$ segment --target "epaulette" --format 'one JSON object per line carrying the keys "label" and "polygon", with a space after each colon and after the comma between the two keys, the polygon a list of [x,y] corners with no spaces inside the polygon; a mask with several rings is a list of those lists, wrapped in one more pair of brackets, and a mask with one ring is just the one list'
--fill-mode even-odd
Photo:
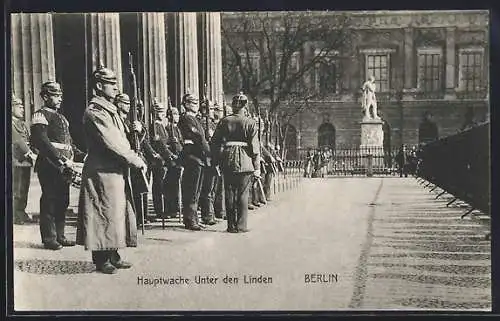
{"label": "epaulette", "polygon": [[47,125],[48,125],[48,121],[43,113],[38,111],[39,112],[35,112],[32,119],[32,125],[38,124]]}

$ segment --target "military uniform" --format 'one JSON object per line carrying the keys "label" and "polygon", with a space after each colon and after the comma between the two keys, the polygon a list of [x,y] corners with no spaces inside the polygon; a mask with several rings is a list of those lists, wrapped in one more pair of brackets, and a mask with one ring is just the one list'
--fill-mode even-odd
{"label": "military uniform", "polygon": [[[204,171],[202,186],[200,197],[201,217],[204,224],[212,225],[216,223],[214,219],[215,215],[215,203],[216,185],[216,181],[218,176],[217,172],[213,166],[207,166]],[[207,127],[207,122],[204,118],[202,123],[205,133],[208,133],[208,141],[212,136],[216,128],[216,124],[213,119],[209,118],[208,121],[208,130]]]}
{"label": "military uniform", "polygon": [[[165,184],[165,192],[166,204],[165,211],[169,217],[178,217],[180,210],[180,204],[179,193],[180,183],[181,167],[177,162],[168,167]],[[170,123],[167,125],[166,130],[168,135],[168,139],[167,143],[170,150],[177,159],[180,159],[183,147],[182,145],[183,141],[182,135],[179,127],[170,120]]]}
{"label": "military uniform", "polygon": [[[197,210],[200,196],[203,179],[203,170],[208,164],[208,157],[210,153],[210,148],[205,136],[204,128],[198,119],[191,113],[187,112],[180,117],[179,125],[178,125],[184,140],[184,147],[182,155],[182,164],[184,167],[184,173],[182,179],[182,196],[184,225],[189,229],[195,230],[199,230]],[[188,94],[183,99],[183,104],[198,104],[198,98]]]}
{"label": "military uniform", "polygon": [[[23,119],[15,117],[13,111],[12,126],[12,167],[13,171],[12,175],[13,183],[13,220],[15,224],[23,224],[30,219],[25,211],[27,204],[31,175],[32,159],[32,155],[34,155],[29,146],[29,141],[30,131]],[[13,108],[23,107],[22,101],[14,97],[13,96],[12,103]]]}
{"label": "military uniform", "polygon": [[106,68],[102,67],[93,72],[95,96],[91,100],[85,111],[83,119],[88,156],[85,162],[82,175],[82,184],[80,190],[78,218],[77,225],[77,244],[84,246],[86,250],[92,251],[92,258],[99,271],[106,274],[116,273],[118,269],[130,268],[131,264],[122,260],[118,252],[120,248],[137,246],[137,228],[131,182],[131,168],[142,170],[147,166],[140,156],[131,148],[130,143],[126,135],[125,125],[116,105],[112,101],[115,97],[118,90],[115,72]]}
{"label": "military uniform", "polygon": [[[74,157],[82,159],[85,154],[73,145],[69,129],[69,123],[66,118],[55,109],[45,106],[34,113],[31,128],[31,145],[40,152],[35,165],[42,191],[40,202],[40,229],[42,241],[46,247],[53,249],[59,249],[58,244],[65,246],[72,246],[72,242],[67,241],[64,234],[66,213],[69,203],[69,192],[70,182],[63,175],[60,169],[61,165],[68,160],[72,161]],[[54,82],[47,82],[42,85],[42,93],[58,95],[62,94],[59,83]]]}
{"label": "military uniform", "polygon": [[[152,131],[153,135],[151,144],[154,150],[162,157],[166,164],[159,166],[155,166],[152,168],[153,178],[153,184],[152,188],[154,208],[157,215],[164,218],[167,217],[166,181],[167,175],[168,167],[172,167],[175,156],[168,145],[169,137],[166,127],[168,123],[157,118],[152,125]],[[159,112],[165,110],[161,106],[157,105],[154,111]]]}
{"label": "military uniform", "polygon": [[224,178],[226,205],[226,211],[228,226],[228,232],[247,232],[247,225],[249,188],[251,183],[251,178],[254,171],[259,170],[260,162],[260,144],[258,138],[258,127],[256,122],[251,118],[244,116],[247,100],[244,95],[238,95],[233,98],[233,108],[235,108],[235,113],[222,119],[219,123],[212,139],[212,150],[216,163],[221,167]]}
{"label": "military uniform", "polygon": [[[161,157],[155,152],[150,143],[149,135],[146,124],[141,120],[139,120],[142,128],[141,132],[138,135],[139,148],[140,152],[139,154],[144,161],[148,163],[150,167],[162,161]],[[136,215],[137,225],[142,224],[142,220],[145,212],[147,217],[148,202],[146,193],[140,193],[138,189],[134,187],[134,182],[132,179],[132,190]],[[124,94],[120,94],[115,97],[115,104],[120,109],[121,104],[125,104],[127,107],[120,111],[128,115],[130,111],[130,99],[128,95]],[[133,144],[134,136],[134,132],[129,118],[124,119],[124,127],[127,138],[131,145]],[[142,118],[139,115],[138,118]]]}

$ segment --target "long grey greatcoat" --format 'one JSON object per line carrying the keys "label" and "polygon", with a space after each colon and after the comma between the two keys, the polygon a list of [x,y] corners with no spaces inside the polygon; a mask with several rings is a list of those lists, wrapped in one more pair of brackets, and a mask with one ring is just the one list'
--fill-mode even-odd
{"label": "long grey greatcoat", "polygon": [[118,114],[115,106],[101,97],[94,97],[91,101],[84,114],[83,121],[88,152],[83,169],[78,211],[77,236],[77,244],[84,245],[86,250],[108,250],[120,248],[137,246],[137,228],[130,182],[129,164],[138,157],[131,148],[126,136],[124,125]]}

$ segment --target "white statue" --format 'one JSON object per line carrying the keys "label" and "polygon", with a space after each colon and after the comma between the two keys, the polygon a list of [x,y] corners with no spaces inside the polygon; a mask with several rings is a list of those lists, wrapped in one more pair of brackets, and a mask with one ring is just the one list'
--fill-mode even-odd
{"label": "white statue", "polygon": [[363,94],[362,103],[362,107],[365,120],[370,118],[375,119],[380,119],[377,113],[377,102],[375,93],[376,89],[375,80],[374,76],[370,76],[367,81],[363,84],[362,88]]}

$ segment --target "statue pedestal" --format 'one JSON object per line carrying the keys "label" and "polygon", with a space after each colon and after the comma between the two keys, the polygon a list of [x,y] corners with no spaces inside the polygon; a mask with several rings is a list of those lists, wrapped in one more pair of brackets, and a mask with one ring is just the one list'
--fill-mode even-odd
{"label": "statue pedestal", "polygon": [[383,136],[383,121],[380,119],[364,118],[361,123],[361,135],[360,154],[362,161],[361,166],[368,176],[372,176],[374,172],[378,168],[383,168],[384,164]]}

